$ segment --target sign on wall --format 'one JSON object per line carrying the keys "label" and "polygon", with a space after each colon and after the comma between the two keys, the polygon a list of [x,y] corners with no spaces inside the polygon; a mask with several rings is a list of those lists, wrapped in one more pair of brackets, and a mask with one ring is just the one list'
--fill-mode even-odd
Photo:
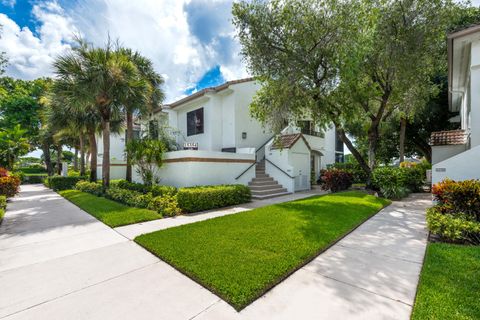
{"label": "sign on wall", "polygon": [[196,142],[185,142],[183,148],[185,150],[198,150],[198,143]]}

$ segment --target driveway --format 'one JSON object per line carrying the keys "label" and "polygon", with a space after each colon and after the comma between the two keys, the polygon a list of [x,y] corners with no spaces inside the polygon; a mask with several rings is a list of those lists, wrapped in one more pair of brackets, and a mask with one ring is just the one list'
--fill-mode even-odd
{"label": "driveway", "polygon": [[239,313],[215,295],[158,259],[117,231],[106,226],[53,192],[40,185],[23,185],[21,193],[9,203],[6,217],[0,228],[0,286],[3,293],[0,303],[0,318],[11,319],[293,319],[409,319],[426,244],[427,235],[424,224],[424,210],[430,203],[426,195],[417,195],[383,210],[352,233]]}

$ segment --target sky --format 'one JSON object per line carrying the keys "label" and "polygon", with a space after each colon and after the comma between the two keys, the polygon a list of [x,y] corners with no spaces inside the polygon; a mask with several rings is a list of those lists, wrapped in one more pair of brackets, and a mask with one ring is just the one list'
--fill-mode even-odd
{"label": "sky", "polygon": [[203,88],[220,84],[228,80],[243,78],[249,76],[239,54],[240,46],[231,23],[231,10],[232,0],[0,0],[0,24],[2,28],[0,43],[0,51],[6,52],[9,60],[7,75],[17,78],[30,79],[52,75],[52,61],[58,56],[71,48],[75,35],[80,35],[95,45],[102,46],[108,38],[119,40],[121,44],[134,50],[151,59],[157,72],[165,78],[166,103],[172,102]]}

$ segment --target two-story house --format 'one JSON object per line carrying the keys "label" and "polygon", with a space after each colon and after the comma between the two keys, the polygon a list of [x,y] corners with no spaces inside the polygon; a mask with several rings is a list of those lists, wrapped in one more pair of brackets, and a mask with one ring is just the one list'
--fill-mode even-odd
{"label": "two-story house", "polygon": [[449,105],[450,111],[459,112],[459,116],[452,120],[459,122],[460,129],[450,131],[434,132],[431,137],[432,153],[432,182],[436,183],[446,178],[457,180],[480,179],[480,168],[479,164],[480,158],[480,25],[476,25],[448,35],[448,61]]}
{"label": "two-story house", "polygon": [[[261,86],[251,78],[226,82],[218,86],[204,89],[182,99],[157,109],[143,125],[144,129],[152,131],[167,127],[170,134],[174,137],[178,150],[169,152],[165,156],[165,165],[160,169],[159,176],[163,185],[186,186],[239,183],[251,186],[253,197],[262,198],[309,189],[311,179],[317,179],[322,169],[328,164],[343,160],[343,144],[338,142],[334,127],[322,131],[309,120],[299,121],[287,126],[277,138],[270,129],[266,128],[257,120],[251,117],[249,107],[256,92]],[[123,178],[122,162],[112,163],[111,174],[113,178]],[[125,147],[122,137],[112,138],[113,149],[117,151]],[[118,155],[112,151],[113,157],[118,159]]]}

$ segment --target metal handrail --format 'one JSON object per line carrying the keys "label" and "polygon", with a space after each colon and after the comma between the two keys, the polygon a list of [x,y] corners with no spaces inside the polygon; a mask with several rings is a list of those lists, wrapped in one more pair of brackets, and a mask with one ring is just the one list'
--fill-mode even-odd
{"label": "metal handrail", "polygon": [[278,166],[271,161],[265,158],[265,161],[269,162],[271,164],[279,170],[290,178],[293,179],[296,177],[292,176],[286,172]]}
{"label": "metal handrail", "polygon": [[[256,165],[257,161],[256,161],[257,159],[256,158],[254,163],[253,163],[247,168],[238,176],[234,179],[237,180],[248,171],[255,165]],[[262,149],[269,141],[275,137],[276,136],[273,136],[270,138],[263,144],[258,148],[256,149],[255,154],[255,158],[258,151]]]}
{"label": "metal handrail", "polygon": [[235,178],[235,180],[237,180],[250,169],[255,165],[256,165],[256,162],[253,162],[248,168],[243,171],[240,175]]}

